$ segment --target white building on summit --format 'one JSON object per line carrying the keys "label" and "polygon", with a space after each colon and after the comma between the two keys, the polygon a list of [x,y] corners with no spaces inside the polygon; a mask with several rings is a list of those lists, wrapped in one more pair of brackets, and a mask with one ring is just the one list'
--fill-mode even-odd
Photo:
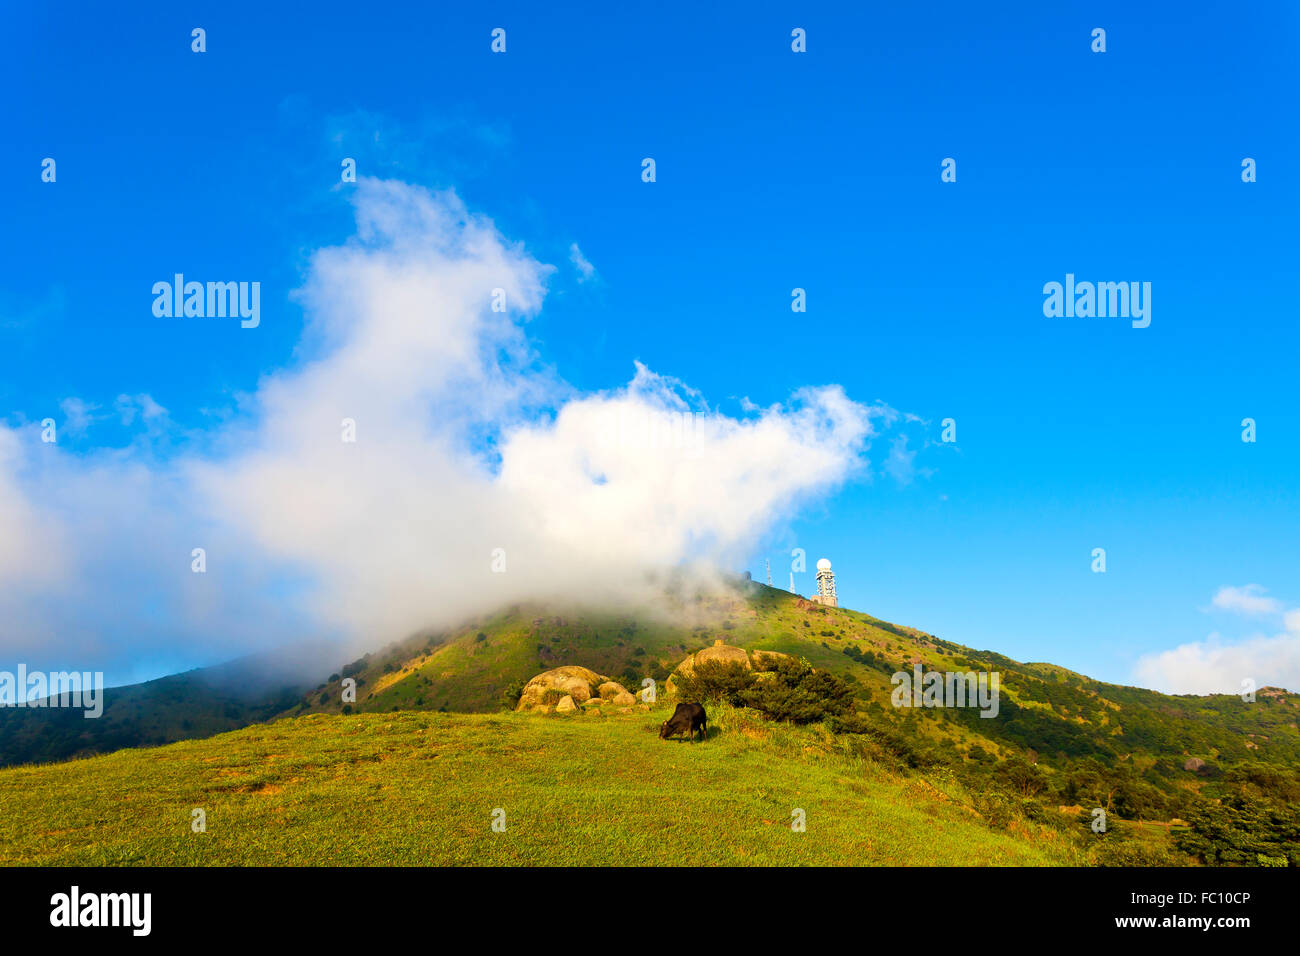
{"label": "white building on summit", "polygon": [[818,561],[816,575],[817,593],[809,599],[814,602],[832,607],[838,606],[834,573],[833,574],[831,563],[828,559],[823,558]]}

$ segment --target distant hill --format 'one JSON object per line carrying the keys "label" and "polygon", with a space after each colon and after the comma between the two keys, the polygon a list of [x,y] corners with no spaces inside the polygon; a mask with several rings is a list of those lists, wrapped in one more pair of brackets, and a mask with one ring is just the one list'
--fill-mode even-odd
{"label": "distant hill", "polygon": [[110,752],[129,747],[152,746],[224,732],[271,718],[299,699],[304,691],[328,672],[302,665],[304,660],[328,658],[335,652],[327,646],[296,647],[250,657],[132,685],[105,689],[102,716],[89,720],[76,708],[0,708],[0,766],[53,761]]}

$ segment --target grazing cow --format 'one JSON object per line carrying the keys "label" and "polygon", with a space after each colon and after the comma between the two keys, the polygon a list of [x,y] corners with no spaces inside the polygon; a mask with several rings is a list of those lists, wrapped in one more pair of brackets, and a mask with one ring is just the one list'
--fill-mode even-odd
{"label": "grazing cow", "polygon": [[697,703],[678,703],[672,717],[661,725],[659,735],[662,740],[678,734],[688,733],[693,743],[696,729],[701,731],[701,739],[707,739],[707,716],[703,707]]}

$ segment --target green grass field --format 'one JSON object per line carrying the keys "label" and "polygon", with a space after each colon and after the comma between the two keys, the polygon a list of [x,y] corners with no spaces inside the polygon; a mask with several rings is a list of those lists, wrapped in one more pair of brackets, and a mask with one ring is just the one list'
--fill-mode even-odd
{"label": "green grass field", "polygon": [[[407,712],[342,716],[315,714],[152,749],[129,750],[63,764],[0,770],[0,863],[12,864],[107,865],[728,865],[1057,865],[1083,862],[1076,844],[1060,831],[1018,824],[1007,831],[984,826],[957,783],[892,773],[871,761],[850,756],[824,731],[763,722],[726,708],[712,713],[710,740],[694,744],[657,739],[661,711],[575,717]],[[193,809],[206,813],[206,832],[191,832]],[[791,828],[795,808],[806,814],[806,833]],[[505,832],[491,828],[495,809],[504,810]]]}

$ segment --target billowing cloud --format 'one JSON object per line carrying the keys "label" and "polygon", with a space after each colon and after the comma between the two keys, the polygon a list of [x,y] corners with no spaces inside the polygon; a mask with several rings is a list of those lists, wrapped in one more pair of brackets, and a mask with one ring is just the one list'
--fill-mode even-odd
{"label": "billowing cloud", "polygon": [[[147,434],[129,447],[75,455],[41,441],[35,427],[0,428],[0,611],[9,622],[0,651],[30,662],[120,669],[142,657],[223,656],[307,637],[335,636],[375,644],[527,598],[636,599],[648,571],[689,563],[733,567],[764,530],[863,469],[871,437],[895,413],[855,403],[838,386],[806,388],[781,404],[723,415],[687,386],[637,364],[627,386],[581,395],[535,361],[523,328],[541,308],[550,270],[455,197],[395,182],[362,179],[355,192],[357,230],[351,241],[314,253],[299,297],[309,321],[294,365],[265,377],[237,417],[179,443],[149,432],[175,427],[153,396],[122,396],[115,408]],[[191,572],[193,548],[204,548],[205,574]]]}
{"label": "billowing cloud", "polygon": [[1274,636],[1261,635],[1242,641],[1228,643],[1215,633],[1204,641],[1185,644],[1171,650],[1143,656],[1135,667],[1134,672],[1141,685],[1169,693],[1186,694],[1241,693],[1245,679],[1253,681],[1255,687],[1278,686],[1294,691],[1300,690],[1300,633],[1287,633]]}

